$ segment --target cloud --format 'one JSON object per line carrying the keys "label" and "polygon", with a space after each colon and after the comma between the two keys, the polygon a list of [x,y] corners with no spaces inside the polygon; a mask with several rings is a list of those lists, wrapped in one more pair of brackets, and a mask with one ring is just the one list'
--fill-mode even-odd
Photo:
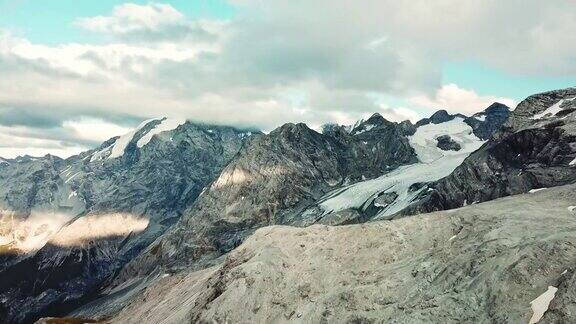
{"label": "cloud", "polygon": [[101,16],[82,18],[77,19],[75,24],[90,31],[107,34],[129,42],[142,41],[172,41],[179,40],[212,41],[217,38],[216,32],[221,24],[198,21],[191,22],[186,20],[185,16],[169,4],[163,4],[153,3],[146,5],[140,5],[131,3],[127,3],[115,7],[111,16]]}
{"label": "cloud", "polygon": [[56,155],[62,157],[66,157],[80,153],[89,147],[73,141],[69,141],[57,138],[61,136],[66,139],[66,136],[62,134],[56,134],[61,132],[57,129],[38,131],[35,129],[19,126],[15,127],[8,127],[0,126],[0,156],[4,158],[14,158],[18,156],[28,155],[35,156],[43,156],[47,154]]}
{"label": "cloud", "polygon": [[[190,19],[171,5],[156,3],[141,5],[128,3],[117,6],[108,15],[80,18],[74,23],[81,28],[103,35],[105,41],[99,44],[65,43],[51,46],[40,44],[0,31],[0,124],[14,131],[15,127],[25,127],[37,134],[48,133],[52,140],[67,147],[87,147],[101,140],[105,135],[81,131],[81,123],[97,123],[109,130],[109,135],[142,119],[164,116],[243,126],[255,126],[267,130],[286,122],[303,121],[316,126],[330,121],[349,123],[377,111],[392,120],[417,119],[414,106],[468,113],[482,109],[494,101],[511,104],[509,99],[476,94],[473,89],[462,89],[455,85],[443,85],[441,66],[445,61],[466,59],[522,75],[535,74],[545,76],[572,75],[576,74],[576,14],[571,1],[499,0],[473,1],[447,0],[438,1],[418,0],[411,1],[369,0],[361,2],[349,0],[336,1],[320,0],[302,4],[284,0],[235,0],[237,16],[229,20]],[[407,104],[381,105],[376,96],[391,96],[403,99]]]}
{"label": "cloud", "polygon": [[129,127],[125,127],[97,118],[82,117],[77,120],[67,120],[62,123],[62,128],[66,129],[73,133],[75,138],[91,141],[103,142],[113,137],[125,134],[133,130]]}
{"label": "cloud", "polygon": [[402,107],[392,108],[386,106],[382,106],[380,113],[384,118],[390,121],[399,122],[403,121],[408,120],[414,123],[421,119],[421,117],[418,113],[411,109]]}
{"label": "cloud", "polygon": [[455,84],[448,84],[440,88],[433,97],[423,96],[416,96],[409,99],[410,104],[421,107],[434,111],[444,109],[452,113],[472,114],[485,109],[491,104],[495,102],[499,102],[508,106],[513,109],[517,105],[513,99],[490,96],[481,96],[472,90],[460,88]]}

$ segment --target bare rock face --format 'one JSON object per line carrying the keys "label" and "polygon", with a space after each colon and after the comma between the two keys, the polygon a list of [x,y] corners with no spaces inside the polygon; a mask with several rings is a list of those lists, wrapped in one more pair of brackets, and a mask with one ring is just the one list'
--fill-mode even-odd
{"label": "bare rock face", "polygon": [[576,217],[569,207],[575,204],[576,186],[570,185],[529,194],[510,197],[446,212],[440,212],[396,220],[338,227],[316,225],[306,228],[275,226],[260,229],[243,244],[228,254],[222,262],[200,271],[187,271],[160,278],[110,321],[117,323],[178,323],[195,322],[266,323],[291,321],[321,323],[377,322],[406,323],[425,322],[460,323],[464,322],[527,323],[533,314],[530,303],[552,286],[558,289],[541,322],[574,322],[576,318],[573,307],[576,294],[572,285],[576,277]]}
{"label": "bare rock face", "polygon": [[60,177],[59,172],[65,164],[63,159],[48,155],[41,158],[36,158],[28,156],[21,157],[14,159],[2,159],[0,170],[0,210],[11,210],[19,214],[28,214],[32,206],[37,206],[43,208],[53,208],[56,201],[58,201],[56,194]]}
{"label": "bare rock face", "polygon": [[452,120],[457,117],[465,118],[467,117],[461,114],[453,114],[455,115],[450,114],[445,110],[438,110],[438,111],[434,113],[431,117],[422,119],[415,124],[416,128],[427,124],[433,123],[431,124],[438,124],[446,122]]}
{"label": "bare rock face", "polygon": [[417,122],[412,128],[405,124],[404,126],[407,130],[406,134],[411,135],[415,132],[415,128],[429,124],[440,124],[454,119],[455,118],[463,118],[465,122],[473,129],[473,133],[479,138],[483,140],[488,140],[493,134],[497,132],[508,119],[510,115],[510,108],[503,104],[499,103],[494,103],[482,111],[477,113],[470,117],[467,117],[461,114],[450,114],[445,110],[440,110],[436,112],[429,118],[425,118]]}
{"label": "bare rock face", "polygon": [[390,192],[392,193],[385,193],[378,196],[374,201],[375,205],[384,207],[390,204],[395,201],[398,197],[398,194],[394,192]]}
{"label": "bare rock face", "polygon": [[472,127],[475,135],[484,140],[488,140],[493,134],[497,132],[500,128],[508,119],[510,115],[510,108],[503,104],[499,103],[494,103],[483,111],[465,119],[466,123]]}
{"label": "bare rock face", "polygon": [[448,177],[429,185],[429,189],[420,196],[418,201],[398,215],[416,214],[423,212],[456,208],[468,204],[490,200],[505,196],[527,192],[532,189],[558,186],[576,182],[576,99],[576,87],[531,96],[519,104],[506,124],[481,148],[472,154]]}
{"label": "bare rock face", "polygon": [[179,219],[182,214],[196,199],[204,187],[217,176],[250,136],[252,132],[226,127],[186,123],[148,138],[145,146],[142,139],[166,120],[158,119],[145,124],[124,140],[125,148],[114,156],[115,145],[122,142],[123,138],[113,138],[98,148],[64,160],[49,156],[38,158],[25,157],[12,160],[4,159],[0,171],[0,233],[13,240],[0,247],[0,322],[30,322],[41,316],[61,316],[91,299],[104,282]]}
{"label": "bare rock face", "polygon": [[450,150],[454,151],[458,151],[462,148],[461,147],[458,143],[451,139],[452,138],[448,135],[442,135],[436,139],[437,141],[437,146],[441,149],[446,151]]}

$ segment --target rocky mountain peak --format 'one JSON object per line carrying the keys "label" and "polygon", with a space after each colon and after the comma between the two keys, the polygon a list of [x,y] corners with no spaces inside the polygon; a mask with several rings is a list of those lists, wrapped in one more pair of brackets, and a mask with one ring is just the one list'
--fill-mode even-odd
{"label": "rocky mountain peak", "polygon": [[492,104],[487,108],[483,111],[488,115],[499,114],[508,113],[510,112],[510,108],[504,104],[497,102],[495,102]]}
{"label": "rocky mountain peak", "polygon": [[387,120],[382,116],[378,113],[374,113],[371,117],[366,120],[361,121],[354,126],[350,133],[353,135],[356,135],[375,130],[385,128],[392,127],[397,124]]}
{"label": "rocky mountain peak", "polygon": [[283,135],[294,134],[308,134],[315,131],[311,129],[304,123],[287,123],[272,131],[270,134],[279,134]]}
{"label": "rocky mountain peak", "polygon": [[[537,127],[548,127],[545,125],[550,125],[550,127],[556,127],[560,124],[573,124],[574,118],[565,118],[569,115],[573,115],[572,113],[576,108],[576,87],[563,89],[546,92],[533,95],[520,102],[516,108],[511,114],[504,128],[507,134],[521,130]],[[576,135],[576,130],[573,131]]]}
{"label": "rocky mountain peak", "polygon": [[432,123],[433,124],[439,124],[447,122],[454,119],[454,118],[458,117],[463,118],[463,119],[467,117],[461,114],[450,114],[446,111],[447,110],[441,109],[432,114],[429,118],[424,118],[417,122],[415,126],[418,127],[428,124]]}
{"label": "rocky mountain peak", "polygon": [[374,113],[371,117],[366,120],[366,123],[376,125],[380,125],[388,123],[391,123],[383,117],[383,116],[378,113]]}
{"label": "rocky mountain peak", "polygon": [[475,134],[481,139],[486,140],[493,136],[502,126],[508,119],[510,115],[510,108],[502,103],[495,102],[484,110],[475,114],[470,117],[465,118],[465,122],[472,127]]}
{"label": "rocky mountain peak", "polygon": [[[422,193],[416,203],[403,211],[404,215],[428,211],[455,208],[474,202],[481,202],[506,196],[529,192],[533,189],[547,188],[576,182],[576,148],[573,143],[576,133],[576,88],[569,88],[530,96],[519,104],[511,114],[507,121],[494,136],[487,136],[487,141],[480,149],[474,152],[448,176],[430,185],[427,191]],[[495,126],[494,121],[499,121],[502,115],[493,113],[485,116],[485,125]],[[480,114],[470,118],[469,123],[477,123]],[[497,111],[506,112],[501,106]]]}
{"label": "rocky mountain peak", "polygon": [[447,111],[442,109],[443,110],[439,110],[432,114],[430,118],[429,117],[431,123],[437,124],[448,121],[452,118],[452,114],[451,116]]}
{"label": "rocky mountain peak", "polygon": [[[0,282],[0,322],[34,322],[37,314],[48,309],[69,309],[78,298],[83,298],[176,222],[187,208],[193,204],[204,188],[218,176],[254,132],[231,127],[170,121],[170,119],[160,118],[143,123],[132,132],[109,140],[98,148],[64,160],[51,156],[39,158],[23,157],[14,163],[0,167],[0,226],[15,226],[19,236],[1,237],[14,254],[0,263],[0,276],[5,279]],[[110,219],[114,221],[135,220],[138,230],[128,230],[116,235],[115,226],[109,226],[107,234],[100,234],[89,231],[82,234],[82,240],[69,246],[60,246],[53,242],[63,232],[76,232],[75,228]],[[3,232],[12,230],[0,227]],[[26,307],[27,312],[21,312],[22,307]],[[33,242],[35,249],[29,250]]]}

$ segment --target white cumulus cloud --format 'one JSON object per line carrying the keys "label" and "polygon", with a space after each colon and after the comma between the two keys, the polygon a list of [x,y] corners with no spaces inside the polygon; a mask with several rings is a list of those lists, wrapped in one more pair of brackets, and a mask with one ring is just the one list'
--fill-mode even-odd
{"label": "white cumulus cloud", "polygon": [[517,103],[512,99],[500,97],[478,95],[475,91],[461,88],[455,84],[449,84],[443,86],[432,96],[421,95],[410,98],[409,101],[413,105],[422,107],[433,111],[441,109],[444,109],[451,113],[455,113],[472,114],[485,109],[491,104],[495,102],[499,102],[508,106],[512,109],[514,109]]}

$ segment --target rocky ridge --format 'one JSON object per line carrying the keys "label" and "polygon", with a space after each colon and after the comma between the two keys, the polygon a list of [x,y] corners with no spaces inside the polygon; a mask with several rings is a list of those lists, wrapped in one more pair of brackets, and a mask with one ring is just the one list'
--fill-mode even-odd
{"label": "rocky ridge", "polygon": [[221,263],[200,271],[179,273],[161,278],[112,319],[112,323],[137,323],[228,322],[241,323],[294,321],[327,323],[372,322],[435,322],[450,323],[473,322],[528,322],[533,315],[530,303],[553,287],[558,289],[550,304],[544,304],[542,323],[572,322],[576,319],[573,305],[576,298],[574,291],[576,248],[576,185],[569,185],[452,210],[390,221],[337,227],[318,225],[306,228],[275,226],[260,229],[243,244],[230,253]]}

